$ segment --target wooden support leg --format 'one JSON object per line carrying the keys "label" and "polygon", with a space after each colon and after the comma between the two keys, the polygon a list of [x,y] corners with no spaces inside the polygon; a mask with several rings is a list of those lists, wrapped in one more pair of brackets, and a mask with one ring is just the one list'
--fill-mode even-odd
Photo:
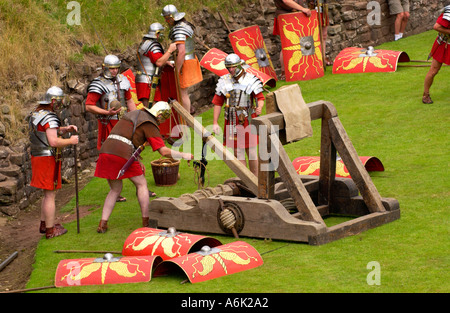
{"label": "wooden support leg", "polygon": [[385,212],[385,209],[382,203],[381,197],[371,179],[368,173],[358,156],[356,151],[347,134],[339,118],[337,117],[333,117],[328,121],[332,140],[358,189],[366,204],[370,212]]}

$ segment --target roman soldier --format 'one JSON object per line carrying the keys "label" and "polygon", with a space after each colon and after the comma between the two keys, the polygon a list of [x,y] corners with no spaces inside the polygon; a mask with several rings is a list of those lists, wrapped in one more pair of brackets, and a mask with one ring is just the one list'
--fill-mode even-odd
{"label": "roman soldier", "polygon": [[167,52],[165,52],[160,42],[163,37],[163,33],[164,27],[159,23],[154,23],[150,25],[148,33],[143,36],[143,39],[137,51],[137,68],[135,81],[138,100],[142,102],[145,107],[151,107],[152,104],[161,100],[161,96],[159,79],[161,75],[162,68],[166,65],[173,66],[168,60],[172,54],[176,49],[176,44],[172,43],[169,47]]}
{"label": "roman soldier", "polygon": [[441,68],[443,63],[450,65],[450,50],[449,46],[450,36],[450,4],[444,7],[444,11],[438,18],[433,28],[435,30],[439,33],[434,43],[429,56],[433,58],[430,69],[425,78],[424,87],[424,91],[422,99],[422,102],[426,104],[433,104],[429,91],[433,82],[435,76],[437,75]]}
{"label": "roman soldier", "polygon": [[43,101],[38,101],[38,107],[31,114],[29,121],[31,149],[31,155],[32,177],[30,186],[38,188],[43,190],[44,196],[41,205],[41,220],[39,229],[40,233],[45,233],[47,239],[65,234],[68,231],[60,224],[55,224],[55,202],[56,190],[61,188],[61,149],[69,145],[76,145],[78,142],[78,135],[73,135],[66,139],[60,137],[67,132],[77,132],[77,126],[71,125],[61,128],[61,122],[55,111],[61,109],[63,104],[64,94],[61,88],[54,86],[47,90]]}
{"label": "roman soldier", "polygon": [[178,78],[178,82],[180,90],[181,103],[186,110],[192,114],[195,112],[195,108],[191,108],[191,103],[187,89],[187,88],[196,84],[203,80],[200,64],[195,52],[194,31],[194,26],[184,18],[185,14],[184,12],[179,12],[175,6],[170,4],[164,7],[161,14],[170,27],[169,38],[177,47],[177,55],[175,59],[176,73]]}
{"label": "roman soldier", "polygon": [[[225,124],[223,135],[223,143],[228,147],[233,147],[235,156],[247,167],[245,156],[246,153],[249,160],[249,168],[256,176],[258,171],[257,147],[258,141],[257,135],[251,132],[250,119],[261,114],[262,109],[264,105],[263,86],[262,82],[254,75],[245,71],[243,67],[246,63],[236,54],[229,54],[225,59],[224,64],[230,73],[220,77],[217,83],[215,95],[212,101],[214,105],[213,129],[215,133],[219,133],[220,129],[218,121],[222,106],[226,105],[224,114]],[[256,105],[253,103],[256,98]]]}
{"label": "roman soldier", "polygon": [[93,80],[88,87],[88,95],[85,103],[86,107],[86,111],[96,114],[98,122],[98,135],[97,148],[99,151],[103,143],[109,134],[111,130],[125,112],[135,110],[136,106],[132,98],[131,89],[131,84],[125,76],[119,73],[121,62],[117,56],[113,55],[107,55],[104,59],[102,66],[102,74]]}
{"label": "roman soldier", "polygon": [[125,171],[123,175],[118,175],[126,164],[131,158],[136,149],[142,149],[146,144],[150,145],[153,151],[158,151],[163,157],[182,158],[188,160],[194,159],[192,154],[179,152],[166,147],[157,126],[171,116],[171,109],[167,102],[160,101],[156,103],[149,109],[145,107],[128,113],[118,122],[109,135],[101,148],[94,176],[107,179],[110,187],[110,190],[105,200],[102,213],[102,217],[96,232],[103,233],[108,229],[107,222],[114,208],[114,205],[122,189],[122,179],[128,178],[132,181],[136,188],[136,192],[141,210],[142,218],[142,224],[144,227],[148,226],[149,218],[149,191],[147,187],[147,181],[144,175],[144,167],[139,160],[135,159]]}

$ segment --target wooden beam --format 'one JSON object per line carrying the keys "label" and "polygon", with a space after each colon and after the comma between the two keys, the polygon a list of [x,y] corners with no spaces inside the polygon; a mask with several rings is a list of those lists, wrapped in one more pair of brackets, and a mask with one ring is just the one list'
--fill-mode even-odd
{"label": "wooden beam", "polygon": [[202,124],[198,121],[179,103],[175,99],[169,103],[183,118],[189,127],[193,128],[196,133],[201,136],[206,143],[224,162],[242,181],[254,194],[258,194],[258,184],[257,177],[244,165],[220,142],[204,128]]}
{"label": "wooden beam", "polygon": [[303,220],[308,221],[312,221],[324,225],[325,224],[321,216],[317,210],[308,192],[302,182],[293,165],[276,134],[271,134],[270,138],[275,148],[278,147],[278,151],[279,157],[277,170],[294,202],[301,215]]}
{"label": "wooden beam", "polygon": [[350,174],[365,202],[370,212],[384,212],[386,211],[382,203],[381,198],[367,171],[359,158],[355,149],[342,124],[338,117],[333,117],[328,121],[331,137],[334,144]]}
{"label": "wooden beam", "polygon": [[332,141],[329,129],[329,120],[333,117],[337,116],[337,113],[333,105],[328,104],[323,104],[323,112],[321,124],[321,137],[320,160],[319,186],[318,201],[319,205],[327,205],[332,208],[332,187],[335,179],[336,169],[336,149]]}

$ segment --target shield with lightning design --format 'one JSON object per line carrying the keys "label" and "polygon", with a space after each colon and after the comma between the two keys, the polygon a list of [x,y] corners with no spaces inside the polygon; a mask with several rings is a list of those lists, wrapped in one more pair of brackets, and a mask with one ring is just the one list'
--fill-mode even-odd
{"label": "shield with lightning design", "polygon": [[224,276],[255,268],[262,265],[263,261],[256,249],[246,242],[239,241],[219,246],[213,248],[205,246],[199,251],[183,256],[169,260],[163,262],[155,268],[154,277],[166,275],[173,271],[175,267],[179,267],[187,276],[191,283],[196,283]]}
{"label": "shield with lightning design", "polygon": [[124,283],[147,282],[151,280],[152,268],[157,265],[163,260],[158,256],[144,256],[140,257],[102,258],[95,258],[73,259],[63,260],[59,262],[55,276],[55,287],[64,287],[88,285],[99,285]]}
{"label": "shield with lightning design", "polygon": [[[303,157],[298,157],[293,160],[292,163],[296,171],[300,175],[305,175],[320,176],[320,156],[301,156]],[[375,171],[384,171],[384,167],[382,163],[378,158],[370,156],[360,156],[359,158],[362,163],[368,172]],[[351,178],[347,168],[343,162],[341,158],[336,161],[336,177]]]}
{"label": "shield with lightning design", "polygon": [[[212,72],[220,77],[229,73],[224,64],[225,59],[228,54],[216,48],[212,48],[205,54],[200,62],[201,66]],[[276,80],[271,76],[252,67],[245,63],[243,66],[244,70],[254,75],[260,79],[264,86],[266,85],[272,88],[276,86]]]}
{"label": "shield with lightning design", "polygon": [[286,81],[298,81],[315,79],[323,76],[324,72],[320,38],[319,33],[319,25],[316,11],[311,11],[311,16],[309,17],[300,12],[284,14],[278,15],[280,37],[281,41],[284,67],[285,71]]}
{"label": "shield with lightning design", "polygon": [[400,51],[380,50],[376,50],[371,47],[366,48],[350,47],[344,49],[338,54],[333,63],[333,74],[361,73],[376,72],[396,72],[398,62],[409,62],[410,59],[407,53]]}
{"label": "shield with lightning design", "polygon": [[269,54],[259,27],[255,25],[229,33],[229,39],[235,53],[249,65],[255,69],[268,75],[277,80],[276,74]]}
{"label": "shield with lightning design", "polygon": [[214,247],[222,244],[220,241],[214,238],[186,233],[178,232],[173,228],[169,228],[168,230],[149,228],[146,227],[137,229],[130,234],[123,245],[122,255],[129,256],[158,255],[164,260],[166,260],[181,256],[200,249],[204,245],[208,245]]}

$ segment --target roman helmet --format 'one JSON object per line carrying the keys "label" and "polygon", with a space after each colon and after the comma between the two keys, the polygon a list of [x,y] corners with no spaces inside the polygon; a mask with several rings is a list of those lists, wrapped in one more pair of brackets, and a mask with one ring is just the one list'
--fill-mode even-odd
{"label": "roman helmet", "polygon": [[171,114],[171,108],[167,102],[163,101],[159,101],[154,104],[153,105],[150,109],[146,108],[145,109],[157,119],[160,114],[163,120],[164,120],[169,118]]}
{"label": "roman helmet", "polygon": [[166,5],[163,9],[161,15],[165,17],[165,16],[169,16],[173,18],[176,21],[178,21],[182,19],[185,15],[185,13],[183,12],[178,12],[177,8],[174,5],[170,4],[168,5]]}
{"label": "roman helmet", "polygon": [[236,70],[234,75],[232,76],[234,77],[238,77],[242,74],[244,70],[242,66],[244,63],[244,61],[236,54],[233,53],[226,56],[224,63],[224,64],[227,69],[232,67],[236,67]]}
{"label": "roman helmet", "polygon": [[107,55],[104,59],[104,61],[102,65],[104,77],[110,79],[114,78],[111,73],[110,70],[112,68],[120,68],[121,64],[121,62],[120,60],[117,56],[113,55]]}
{"label": "roman helmet", "polygon": [[163,25],[158,22],[154,23],[153,23],[150,25],[148,33],[143,36],[144,38],[157,39],[158,39],[158,34],[160,35],[159,38],[162,38],[163,36],[163,32],[165,28],[164,29]]}
{"label": "roman helmet", "polygon": [[43,101],[39,101],[38,103],[42,105],[46,105],[51,104],[53,99],[55,99],[57,107],[61,107],[63,105],[64,95],[65,97],[63,90],[59,87],[55,86],[51,86],[46,92]]}

